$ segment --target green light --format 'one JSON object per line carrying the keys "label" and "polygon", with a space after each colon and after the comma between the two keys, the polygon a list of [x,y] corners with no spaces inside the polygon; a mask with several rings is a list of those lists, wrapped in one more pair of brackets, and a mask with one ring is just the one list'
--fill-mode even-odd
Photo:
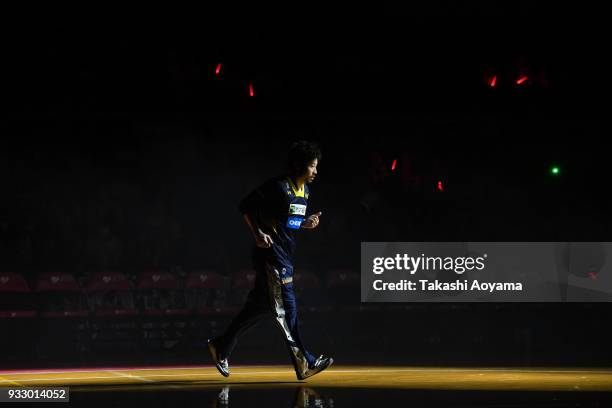
{"label": "green light", "polygon": [[551,174],[556,175],[558,175],[560,172],[560,168],[557,166],[553,166],[550,171],[551,171]]}

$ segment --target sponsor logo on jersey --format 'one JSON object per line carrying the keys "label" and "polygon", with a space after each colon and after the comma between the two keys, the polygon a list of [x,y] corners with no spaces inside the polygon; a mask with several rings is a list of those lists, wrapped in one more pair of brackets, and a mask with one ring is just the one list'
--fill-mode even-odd
{"label": "sponsor logo on jersey", "polygon": [[290,204],[289,210],[289,214],[292,215],[300,215],[305,216],[306,212],[306,207],[308,206],[301,204]]}
{"label": "sponsor logo on jersey", "polygon": [[287,223],[287,227],[290,228],[295,229],[299,229],[303,220],[303,218],[297,217],[289,217]]}

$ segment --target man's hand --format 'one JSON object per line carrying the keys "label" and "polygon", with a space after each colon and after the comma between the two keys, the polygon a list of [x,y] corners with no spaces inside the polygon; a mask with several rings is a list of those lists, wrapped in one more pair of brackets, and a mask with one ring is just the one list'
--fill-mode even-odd
{"label": "man's hand", "polygon": [[270,248],[273,243],[273,241],[270,235],[266,234],[260,230],[257,231],[259,232],[255,235],[256,245],[257,247],[262,248]]}
{"label": "man's hand", "polygon": [[319,223],[319,218],[322,214],[322,211],[317,213],[310,216],[304,221],[302,222],[301,226],[302,228],[313,229],[317,227]]}

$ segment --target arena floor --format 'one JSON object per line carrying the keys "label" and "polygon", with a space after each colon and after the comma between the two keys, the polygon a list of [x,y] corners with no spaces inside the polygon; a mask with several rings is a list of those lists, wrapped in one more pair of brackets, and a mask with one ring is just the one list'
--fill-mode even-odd
{"label": "arena floor", "polygon": [[464,404],[494,406],[562,406],[570,402],[574,406],[599,406],[612,390],[612,369],[489,368],[333,366],[328,370],[304,381],[297,381],[291,366],[233,366],[230,378],[222,377],[213,366],[178,366],[174,367],[107,367],[103,368],[0,371],[0,387],[70,386],[71,403],[93,406],[107,404],[112,401],[125,400],[126,404],[146,402],[149,406],[161,406],[186,399],[184,403],[205,400],[215,406],[231,406],[251,405],[253,401],[265,402],[266,406],[345,406],[368,405],[399,406],[409,402],[427,403],[436,406],[460,406]]}

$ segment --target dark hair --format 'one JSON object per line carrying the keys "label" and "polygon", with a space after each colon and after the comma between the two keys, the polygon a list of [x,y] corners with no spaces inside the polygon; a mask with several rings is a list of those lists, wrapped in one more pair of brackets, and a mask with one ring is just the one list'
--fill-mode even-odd
{"label": "dark hair", "polygon": [[293,143],[289,149],[288,158],[288,165],[291,175],[295,176],[299,176],[305,173],[309,163],[315,159],[321,161],[322,155],[319,147],[316,143],[308,141],[301,140]]}

